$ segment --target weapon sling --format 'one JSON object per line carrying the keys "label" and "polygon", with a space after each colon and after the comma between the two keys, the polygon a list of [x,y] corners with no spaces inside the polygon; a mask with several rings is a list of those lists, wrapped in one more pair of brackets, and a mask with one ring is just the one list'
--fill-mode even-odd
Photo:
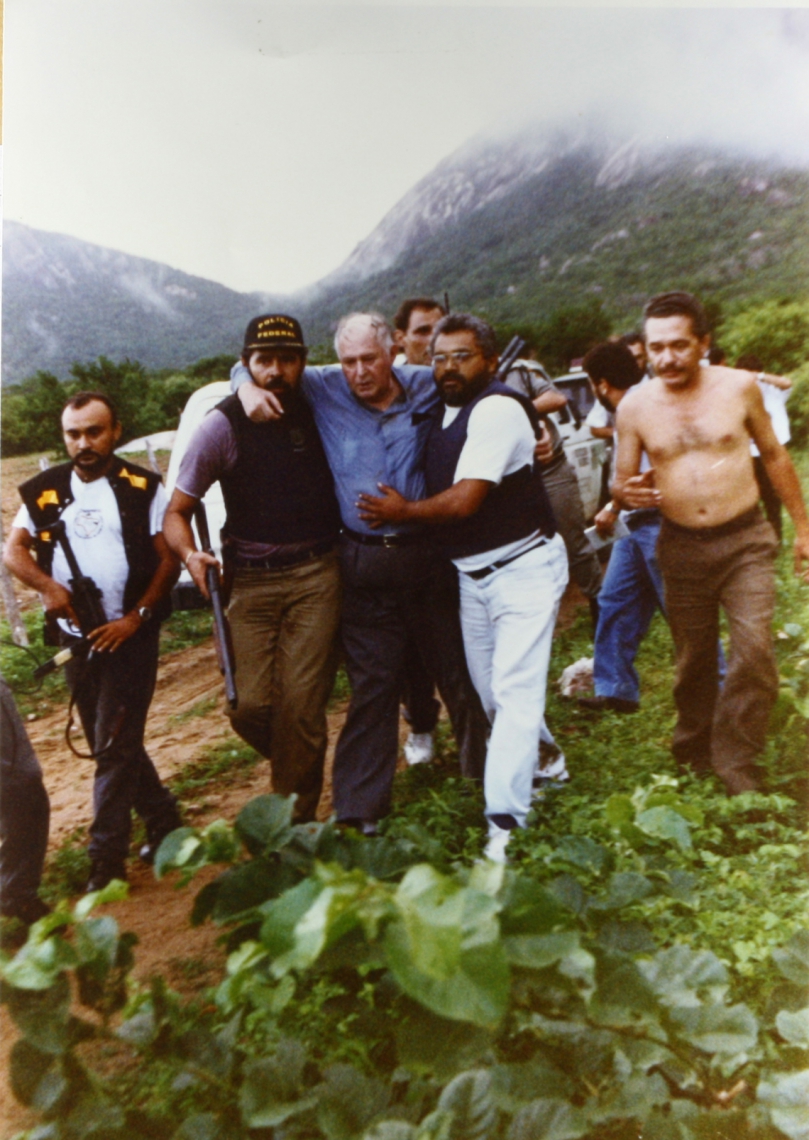
{"label": "weapon sling", "polygon": [[115,742],[121,730],[127,710],[122,705],[115,717],[109,739],[102,748],[85,753],[78,750],[72,742],[71,735],[74,725],[74,710],[76,702],[76,694],[87,681],[87,676],[90,668],[97,668],[100,661],[94,654],[89,634],[108,621],[103,607],[102,592],[92,578],[82,573],[67,535],[64,520],[60,518],[56,523],[41,529],[50,533],[62,548],[72,576],[69,580],[72,604],[77,616],[82,637],[71,645],[65,647],[49,661],[36,669],[33,676],[38,679],[74,658],[84,658],[83,667],[71,694],[65,736],[66,743],[75,756],[84,759],[98,759],[107,753]]}

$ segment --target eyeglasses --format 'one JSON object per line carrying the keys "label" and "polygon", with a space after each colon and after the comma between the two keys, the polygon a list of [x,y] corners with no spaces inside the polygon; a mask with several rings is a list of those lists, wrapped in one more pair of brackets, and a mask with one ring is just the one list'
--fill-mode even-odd
{"label": "eyeglasses", "polygon": [[475,357],[481,355],[479,350],[472,351],[468,350],[458,350],[458,351],[446,353],[437,353],[432,356],[432,363],[434,367],[444,367],[450,362],[456,366],[463,365]]}

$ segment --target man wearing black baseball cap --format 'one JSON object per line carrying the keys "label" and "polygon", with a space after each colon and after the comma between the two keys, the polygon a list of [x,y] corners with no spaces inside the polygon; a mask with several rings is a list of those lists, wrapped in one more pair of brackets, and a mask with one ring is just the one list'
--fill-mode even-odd
{"label": "man wearing black baseball cap", "polygon": [[313,820],[321,792],[326,742],[326,707],[336,671],[336,641],[340,612],[340,580],[334,547],[339,527],[339,514],[331,474],[312,414],[299,389],[307,354],[300,322],[285,314],[267,314],[253,318],[247,327],[241,358],[256,385],[273,393],[285,410],[281,418],[260,424],[249,420],[236,396],[225,399],[202,422],[183,457],[163,529],[167,540],[204,595],[206,566],[217,564],[214,558],[197,549],[190,521],[196,504],[217,479],[222,487],[227,515],[223,532],[223,561],[233,584],[228,613],[233,637],[239,706],[229,713],[235,731],[271,762],[274,791],[297,795],[295,821]]}

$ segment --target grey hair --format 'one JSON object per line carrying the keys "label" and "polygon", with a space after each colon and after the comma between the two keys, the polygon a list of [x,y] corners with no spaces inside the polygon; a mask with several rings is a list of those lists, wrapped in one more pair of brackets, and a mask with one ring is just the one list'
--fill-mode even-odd
{"label": "grey hair", "polygon": [[379,312],[360,312],[356,311],[342,317],[338,323],[334,338],[334,348],[339,360],[340,354],[339,343],[342,335],[348,325],[355,322],[365,324],[374,334],[381,347],[387,352],[391,351],[393,344],[393,332],[386,319]]}
{"label": "grey hair", "polygon": [[492,327],[485,321],[471,314],[465,313],[451,313],[440,320],[435,327],[431,341],[431,352],[434,352],[436,341],[440,335],[463,331],[472,332],[479,350],[486,359],[491,359],[497,355],[497,348],[496,335]]}

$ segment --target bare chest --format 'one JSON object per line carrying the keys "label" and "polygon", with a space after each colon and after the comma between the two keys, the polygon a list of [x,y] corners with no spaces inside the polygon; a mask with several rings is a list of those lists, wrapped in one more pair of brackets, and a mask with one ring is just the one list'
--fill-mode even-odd
{"label": "bare chest", "polygon": [[647,453],[653,463],[672,461],[688,453],[725,453],[749,446],[749,436],[745,426],[744,410],[740,403],[732,399],[723,401],[714,394],[699,399],[679,402],[675,400],[661,400],[645,419],[643,434]]}

